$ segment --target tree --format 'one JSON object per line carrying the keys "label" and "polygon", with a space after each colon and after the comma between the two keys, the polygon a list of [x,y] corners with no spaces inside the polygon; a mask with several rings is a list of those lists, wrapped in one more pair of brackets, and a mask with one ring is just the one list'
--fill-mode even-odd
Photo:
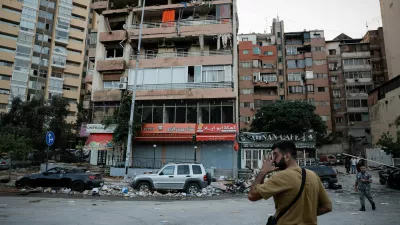
{"label": "tree", "polygon": [[394,158],[396,158],[400,157],[400,131],[397,131],[397,140],[388,132],[382,134],[381,137],[377,143],[379,145],[383,147],[382,149],[388,154],[392,154],[393,159]]}
{"label": "tree", "polygon": [[141,116],[139,112],[138,107],[135,107],[134,118],[133,124],[130,125],[129,119],[130,117],[131,104],[132,98],[132,92],[125,92],[122,96],[120,107],[114,111],[113,115],[105,118],[102,123],[107,127],[112,124],[116,124],[117,126],[113,134],[113,139],[114,143],[120,144],[124,145],[127,141],[129,131],[129,127],[132,126],[133,130],[132,135],[133,140],[136,137],[137,131],[141,129]]}
{"label": "tree", "polygon": [[[38,150],[38,153],[42,155],[47,147],[45,141],[45,134],[48,130],[52,130],[56,134],[56,139],[53,148],[64,149],[68,146],[68,142],[73,137],[72,130],[72,125],[67,123],[65,119],[68,115],[68,102],[60,96],[55,96],[49,101],[44,100],[43,96],[37,96],[28,101],[23,102],[19,97],[13,99],[11,108],[9,112],[2,115],[0,119],[0,140],[3,140],[0,149],[4,149],[1,151],[13,151],[13,153],[22,158],[26,157],[27,153],[32,150]],[[16,144],[10,144],[10,140],[14,143]]]}
{"label": "tree", "polygon": [[310,130],[311,129],[317,132],[317,138],[325,136],[327,127],[325,123],[320,116],[315,113],[315,106],[312,105],[306,102],[294,101],[278,101],[271,104],[263,106],[262,108],[258,110],[252,123],[250,131],[255,132],[274,132],[280,134],[301,134]]}

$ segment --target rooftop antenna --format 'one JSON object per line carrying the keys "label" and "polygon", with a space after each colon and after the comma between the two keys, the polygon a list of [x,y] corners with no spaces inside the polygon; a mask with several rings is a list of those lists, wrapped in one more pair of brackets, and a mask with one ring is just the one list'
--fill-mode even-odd
{"label": "rooftop antenna", "polygon": [[369,28],[368,23],[367,21],[366,24],[366,26],[367,32]]}
{"label": "rooftop antenna", "polygon": [[268,17],[265,17],[265,20],[267,25],[265,31],[264,29],[264,34],[268,33],[267,32],[268,26]]}
{"label": "rooftop antenna", "polygon": [[277,9],[277,20],[279,23],[279,9]]}

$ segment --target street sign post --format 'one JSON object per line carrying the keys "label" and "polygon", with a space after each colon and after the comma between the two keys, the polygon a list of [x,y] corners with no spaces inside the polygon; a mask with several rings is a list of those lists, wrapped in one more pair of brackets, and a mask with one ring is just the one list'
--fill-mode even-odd
{"label": "street sign post", "polygon": [[48,163],[49,151],[49,147],[53,145],[55,141],[55,136],[53,132],[52,131],[48,131],[46,134],[45,138],[47,146],[48,146],[47,150],[46,165],[46,172],[48,168]]}

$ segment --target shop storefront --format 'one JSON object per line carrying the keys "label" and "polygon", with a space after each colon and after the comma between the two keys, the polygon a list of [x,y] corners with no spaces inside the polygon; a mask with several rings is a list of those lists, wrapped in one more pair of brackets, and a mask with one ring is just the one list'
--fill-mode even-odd
{"label": "shop storefront", "polygon": [[239,154],[240,156],[238,162],[239,168],[244,169],[247,167],[249,167],[253,169],[257,169],[261,168],[264,157],[271,151],[271,148],[275,142],[282,140],[290,140],[295,142],[298,152],[297,154],[299,159],[302,158],[316,158],[316,136],[315,132],[307,132],[301,135],[281,135],[275,134],[271,132],[259,133],[241,132],[239,135],[238,142],[240,147]]}
{"label": "shop storefront", "polygon": [[117,125],[111,125],[106,128],[103,124],[86,124],[85,131],[81,130],[81,136],[87,136],[87,139],[83,148],[85,150],[90,150],[90,165],[112,165],[112,159],[114,155],[119,153],[114,152],[115,148],[113,141],[113,133]]}
{"label": "shop storefront", "polygon": [[154,167],[159,168],[166,163],[171,162],[196,162],[203,163],[206,168],[215,168],[219,169],[232,170],[236,162],[233,145],[236,140],[237,124],[186,124],[143,124],[142,129],[137,136],[134,143],[132,158],[132,163],[133,167],[141,167],[150,168]]}

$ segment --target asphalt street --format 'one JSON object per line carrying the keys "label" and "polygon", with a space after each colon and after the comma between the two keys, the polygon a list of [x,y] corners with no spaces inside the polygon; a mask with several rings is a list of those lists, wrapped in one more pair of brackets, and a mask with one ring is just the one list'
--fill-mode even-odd
{"label": "asphalt street", "polygon": [[[245,196],[232,198],[228,197],[215,200],[206,199],[198,201],[189,200],[173,201],[141,201],[133,199],[122,201],[116,199],[94,198],[87,199],[79,198],[47,198],[43,196],[34,197],[30,195],[21,197],[9,196],[0,196],[0,224],[5,225],[60,225],[66,225],[93,224],[98,225],[123,224],[153,225],[157,224],[190,225],[196,224],[201,225],[237,225],[252,224],[256,225],[265,224],[267,217],[274,212],[274,205],[272,200],[253,203],[248,201]],[[377,211],[372,211],[368,204],[367,212],[358,212],[359,206],[358,195],[349,192],[339,193],[329,191],[333,204],[333,212],[329,214],[319,217],[319,224],[330,225],[355,225],[398,224],[400,217],[400,192],[388,188],[383,191],[375,192],[375,200],[377,204]]]}

